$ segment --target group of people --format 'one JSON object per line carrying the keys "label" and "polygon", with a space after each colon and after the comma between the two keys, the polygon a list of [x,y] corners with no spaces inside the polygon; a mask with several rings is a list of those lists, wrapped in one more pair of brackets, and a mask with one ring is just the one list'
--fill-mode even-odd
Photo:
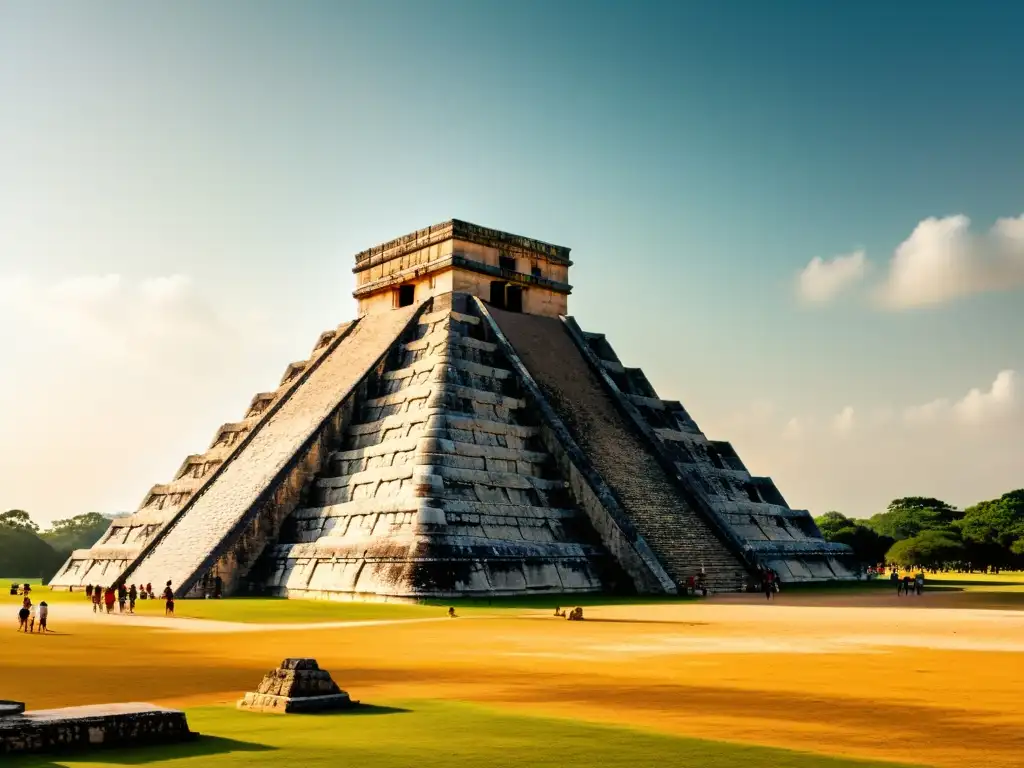
{"label": "group of people", "polygon": [[567,613],[559,606],[556,606],[554,616],[564,618],[570,621],[583,621],[583,608],[578,606]]}
{"label": "group of people", "polygon": [[920,595],[923,593],[924,581],[924,572],[919,572],[912,578],[908,572],[901,578],[897,569],[893,569],[890,575],[890,581],[897,583],[897,596],[905,594],[908,595],[915,594]]}
{"label": "group of people", "polygon": [[[125,613],[126,607],[129,614],[134,614],[137,600],[156,599],[151,583],[138,587],[133,583],[129,588],[122,582],[115,585],[104,588],[99,585],[87,584],[85,591],[86,597],[91,601],[94,613],[112,613],[116,602],[120,613]],[[167,581],[162,597],[165,601],[165,615],[174,615],[174,597],[171,581]]]}
{"label": "group of people", "polygon": [[45,633],[49,631],[47,627],[48,617],[48,605],[45,601],[41,601],[38,605],[34,605],[30,597],[25,596],[19,611],[19,630],[28,633],[36,632]]}

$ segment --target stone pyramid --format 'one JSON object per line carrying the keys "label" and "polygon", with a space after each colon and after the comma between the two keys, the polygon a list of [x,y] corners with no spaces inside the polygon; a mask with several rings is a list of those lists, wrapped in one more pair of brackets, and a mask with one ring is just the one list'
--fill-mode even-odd
{"label": "stone pyramid", "polygon": [[320,669],[316,660],[308,658],[290,658],[283,661],[280,667],[267,673],[261,682],[256,692],[247,693],[237,704],[238,708],[252,711],[280,713],[307,713],[349,709],[357,705],[334,681],[329,672]]}
{"label": "stone pyramid", "polygon": [[807,511],[791,510],[770,479],[751,476],[729,443],[708,440],[679,403],[660,399],[640,369],[624,367],[603,335],[585,333],[567,313],[569,249],[453,220],[363,252],[355,257],[360,318],[321,335],[309,360],[289,366],[278,390],[255,397],[243,422],[223,425],[208,453],[188,458],[171,485],[153,487],[137,514],[117,520],[94,548],[75,552],[51,583],[64,587],[117,581],[161,585],[170,579],[178,596],[201,596],[218,580],[225,594],[252,592],[335,599],[408,599],[435,596],[600,592],[674,593],[703,568],[713,590],[743,590],[761,567],[773,567],[784,581],[854,578],[857,567],[848,548],[824,541]]}

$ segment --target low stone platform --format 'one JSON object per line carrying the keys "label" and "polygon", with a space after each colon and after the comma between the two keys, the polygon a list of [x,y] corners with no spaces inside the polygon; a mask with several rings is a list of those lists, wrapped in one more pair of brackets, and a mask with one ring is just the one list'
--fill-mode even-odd
{"label": "low stone platform", "polygon": [[196,738],[196,734],[189,729],[185,713],[179,710],[166,709],[145,703],[125,703],[72,707],[48,710],[24,711],[24,705],[14,702],[0,702],[0,754],[19,754],[116,747],[134,747],[181,742]]}
{"label": "low stone platform", "polygon": [[278,713],[309,713],[333,711],[354,708],[359,702],[352,701],[348,694],[337,686],[328,671],[320,669],[315,659],[307,658],[293,658],[283,660],[281,667],[266,674],[257,691],[247,693],[237,704],[239,709],[261,712]]}

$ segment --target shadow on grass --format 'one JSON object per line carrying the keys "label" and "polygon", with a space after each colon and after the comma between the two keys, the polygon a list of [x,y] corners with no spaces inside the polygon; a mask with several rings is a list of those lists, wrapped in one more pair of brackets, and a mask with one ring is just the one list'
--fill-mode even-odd
{"label": "shadow on grass", "polygon": [[987,581],[967,579],[945,579],[933,581],[928,581],[926,577],[926,585],[933,586],[945,585],[960,587],[986,587],[992,589],[996,589],[1004,587],[1009,587],[1024,586],[1024,581],[1005,581],[993,580]]}
{"label": "shadow on grass", "polygon": [[198,735],[194,740],[175,744],[165,744],[140,747],[113,747],[62,751],[58,754],[32,755],[5,758],[5,768],[64,768],[68,761],[90,760],[107,765],[143,765],[159,760],[208,757],[235,752],[247,752],[251,753],[276,751],[276,747],[222,737]]}
{"label": "shadow on grass", "polygon": [[[405,714],[412,713],[413,710],[404,708],[367,704],[360,704],[349,709],[318,712],[302,713],[303,716],[311,716],[319,718],[338,717],[347,717],[383,715]],[[294,717],[294,714],[288,717]]]}

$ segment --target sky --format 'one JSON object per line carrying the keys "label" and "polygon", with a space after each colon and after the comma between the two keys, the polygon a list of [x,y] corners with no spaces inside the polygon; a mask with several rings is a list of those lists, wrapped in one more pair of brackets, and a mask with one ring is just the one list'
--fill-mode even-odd
{"label": "sky", "polygon": [[868,517],[899,496],[927,494],[963,507],[1024,485],[1024,102],[1020,97],[1024,6],[1010,3],[758,2],[417,2],[65,2],[10,0],[0,5],[0,509],[23,508],[43,522],[88,511],[133,511],[152,485],[169,481],[186,455],[206,450],[219,424],[240,419],[253,393],[274,389],[288,362],[307,358],[320,332],[354,316],[352,255],[368,246],[453,217],[572,247],[570,312],[586,330],[605,333],[625,364],[642,368],[663,398],[680,400],[710,438],[731,441],[753,474],[772,476],[792,507]]}

